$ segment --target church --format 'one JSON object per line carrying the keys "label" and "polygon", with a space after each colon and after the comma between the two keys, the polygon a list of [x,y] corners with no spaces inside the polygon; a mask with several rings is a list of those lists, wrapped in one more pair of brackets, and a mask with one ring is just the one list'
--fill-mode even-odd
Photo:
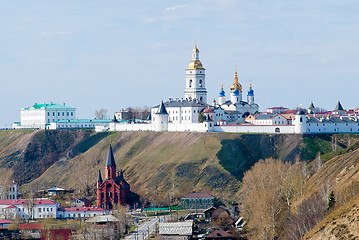
{"label": "church", "polygon": [[105,168],[105,179],[103,180],[101,175],[101,171],[99,170],[97,182],[97,207],[109,210],[113,209],[115,205],[119,204],[122,205],[129,205],[131,206],[139,202],[139,196],[136,194],[130,191],[130,186],[124,178],[122,169],[119,171],[117,176],[116,169],[116,165],[113,153],[112,147],[110,144],[109,148]]}
{"label": "church", "polygon": [[[167,101],[163,103],[168,113],[168,124],[185,124],[200,123],[203,116],[205,120],[213,121],[213,125],[232,124],[238,124],[243,123],[246,117],[259,111],[259,106],[254,101],[254,91],[251,83],[247,96],[247,101],[243,101],[242,96],[242,85],[239,83],[237,69],[235,71],[233,83],[230,88],[230,96],[228,101],[222,83],[217,102],[215,98],[211,104],[207,104],[207,97],[205,69],[199,57],[199,50],[196,44],[192,52],[192,59],[186,70],[186,81],[184,94],[184,98],[171,98]],[[157,105],[151,109],[152,121],[156,120],[156,115],[159,111],[161,105]]]}

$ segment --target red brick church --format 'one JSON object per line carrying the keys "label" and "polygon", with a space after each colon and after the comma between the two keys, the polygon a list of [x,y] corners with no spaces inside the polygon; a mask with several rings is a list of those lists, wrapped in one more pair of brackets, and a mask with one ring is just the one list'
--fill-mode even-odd
{"label": "red brick church", "polygon": [[99,171],[97,183],[97,207],[108,209],[113,209],[114,205],[119,204],[124,205],[128,205],[132,206],[133,204],[137,203],[139,199],[138,195],[130,191],[130,185],[124,180],[122,169],[116,175],[116,165],[111,145],[110,145],[107,158],[105,169],[105,180],[102,180],[100,169]]}

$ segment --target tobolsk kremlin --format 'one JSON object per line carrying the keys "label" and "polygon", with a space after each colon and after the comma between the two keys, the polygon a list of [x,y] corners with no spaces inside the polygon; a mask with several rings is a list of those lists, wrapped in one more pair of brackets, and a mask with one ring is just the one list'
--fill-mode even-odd
{"label": "tobolsk kremlin", "polygon": [[151,108],[150,113],[145,119],[133,119],[129,120],[121,116],[125,115],[125,111],[120,112],[111,119],[76,119],[76,108],[70,107],[65,104],[45,103],[40,104],[36,103],[29,107],[21,109],[20,121],[13,124],[14,129],[60,129],[93,128],[97,131],[154,131],[209,132],[254,133],[287,133],[308,134],[331,133],[359,133],[359,108],[355,109],[345,110],[339,100],[331,111],[324,111],[316,108],[312,101],[306,109],[302,107],[292,110],[282,107],[275,107],[269,108],[264,112],[260,112],[259,105],[255,100],[255,92],[251,82],[248,89],[243,89],[238,77],[237,69],[235,69],[232,86],[220,86],[217,100],[210,101],[207,97],[206,82],[206,70],[200,59],[200,52],[196,44],[192,51],[191,60],[186,70],[186,77],[184,81],[184,96],[170,98]]}

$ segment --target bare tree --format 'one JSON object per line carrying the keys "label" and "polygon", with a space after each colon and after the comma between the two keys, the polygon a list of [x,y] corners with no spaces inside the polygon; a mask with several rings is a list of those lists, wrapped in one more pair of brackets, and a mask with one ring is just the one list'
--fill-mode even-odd
{"label": "bare tree", "polygon": [[13,171],[11,169],[5,168],[0,168],[0,199],[6,199],[7,196],[9,191],[9,188],[12,182]]}
{"label": "bare tree", "polygon": [[107,114],[108,110],[104,108],[102,108],[100,109],[95,111],[95,119],[105,119],[107,118]]}

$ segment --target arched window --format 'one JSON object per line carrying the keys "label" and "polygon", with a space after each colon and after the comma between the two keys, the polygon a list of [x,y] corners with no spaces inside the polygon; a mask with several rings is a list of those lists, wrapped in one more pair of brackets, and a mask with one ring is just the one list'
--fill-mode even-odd
{"label": "arched window", "polygon": [[301,116],[300,118],[300,122],[303,122],[303,120]]}
{"label": "arched window", "polygon": [[200,97],[200,101],[202,102],[203,101],[203,97]]}
{"label": "arched window", "polygon": [[189,84],[190,89],[192,86],[192,79],[190,79]]}
{"label": "arched window", "polygon": [[202,80],[200,78],[199,83],[199,87],[202,87]]}

